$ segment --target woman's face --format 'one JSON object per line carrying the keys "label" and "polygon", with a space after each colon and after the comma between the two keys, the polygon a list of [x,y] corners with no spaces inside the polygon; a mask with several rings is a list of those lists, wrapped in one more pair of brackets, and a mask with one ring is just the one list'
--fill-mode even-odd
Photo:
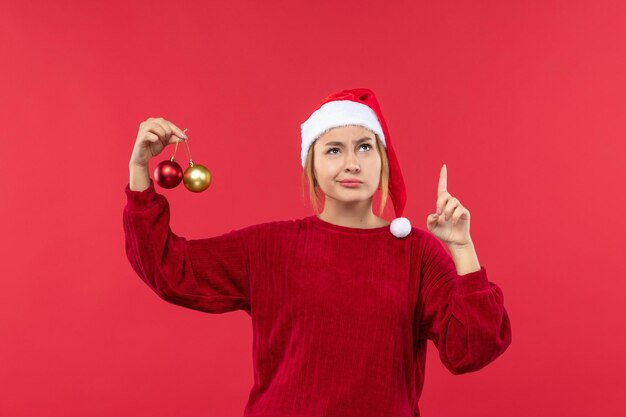
{"label": "woman's face", "polygon": [[[377,143],[374,133],[368,129],[360,126],[343,126],[331,129],[316,140],[314,144],[314,173],[319,185],[326,197],[345,202],[351,202],[369,199],[373,196],[380,184],[381,159],[377,149]],[[339,182],[347,179],[356,179],[362,182],[351,186]]]}

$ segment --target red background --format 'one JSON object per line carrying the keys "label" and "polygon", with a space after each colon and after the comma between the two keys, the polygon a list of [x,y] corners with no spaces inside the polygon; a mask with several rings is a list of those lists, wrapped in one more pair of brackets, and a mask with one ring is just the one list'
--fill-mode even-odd
{"label": "red background", "polygon": [[[472,212],[471,232],[480,261],[504,292],[514,340],[504,355],[479,372],[454,376],[444,368],[430,342],[425,385],[420,407],[424,416],[624,416],[625,366],[624,179],[626,64],[626,3],[619,1],[274,2],[270,1],[89,2],[3,1],[0,10],[0,85],[3,149],[0,202],[2,225],[2,288],[0,292],[0,416],[241,416],[252,383],[251,322],[243,311],[213,316],[166,303],[140,281],[125,257],[122,223],[128,162],[141,120],[162,116],[187,130],[193,160],[210,168],[214,182],[205,193],[158,189],[171,202],[173,231],[189,238],[207,237],[259,222],[300,217],[313,213],[302,196],[299,125],[326,94],[342,88],[368,87],[377,92],[409,189],[406,214],[417,227],[426,228],[426,216],[435,209],[438,174],[443,162],[448,166],[448,190]],[[184,161],[184,148],[176,156]]]}

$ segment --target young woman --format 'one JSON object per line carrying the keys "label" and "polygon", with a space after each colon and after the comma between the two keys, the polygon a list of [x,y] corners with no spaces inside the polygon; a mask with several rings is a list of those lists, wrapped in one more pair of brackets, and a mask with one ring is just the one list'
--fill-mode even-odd
{"label": "young woman", "polygon": [[[382,113],[372,90],[361,88],[341,91],[327,96],[301,126],[302,146],[301,159],[315,214],[300,219],[275,221],[249,226],[213,237],[191,240],[175,234],[169,226],[169,204],[164,196],[156,192],[148,171],[148,160],[176,141],[187,139],[181,129],[163,118],[151,118],[141,123],[129,166],[131,179],[125,189],[127,201],[123,216],[127,256],[137,275],[165,301],[211,314],[242,310],[252,316],[254,383],[243,415],[251,417],[304,416],[419,417],[418,401],[422,391],[427,340],[434,342],[442,362],[454,375],[479,370],[501,355],[511,343],[511,328],[501,289],[487,278],[486,269],[479,264],[469,232],[469,211],[447,191],[447,172],[444,164],[440,173],[435,212],[427,217],[427,231],[412,226],[407,218],[401,217],[406,198],[402,176]],[[381,215],[388,194],[392,198],[397,218],[390,223],[372,212],[373,195],[381,189]],[[319,202],[323,200],[323,211],[319,213]]]}

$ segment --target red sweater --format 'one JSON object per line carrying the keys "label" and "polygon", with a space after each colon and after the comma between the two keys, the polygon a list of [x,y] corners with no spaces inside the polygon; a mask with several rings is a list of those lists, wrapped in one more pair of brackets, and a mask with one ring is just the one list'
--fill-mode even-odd
{"label": "red sweater", "polygon": [[511,328],[501,289],[487,279],[486,269],[458,276],[453,260],[441,243],[431,232],[416,228],[404,239],[394,237],[387,226],[370,229],[349,228],[325,222],[316,216],[257,224],[209,238],[189,240],[171,231],[169,204],[164,196],[156,192],[152,180],[149,188],[141,192],[125,189],[127,200],[123,215],[127,256],[135,272],[161,298],[173,304],[209,313],[223,313],[240,309],[246,311],[252,319],[254,380],[243,417],[351,417],[419,417],[418,400],[422,391],[427,340],[432,340],[444,365],[454,374],[477,371],[501,355],[511,343]]}

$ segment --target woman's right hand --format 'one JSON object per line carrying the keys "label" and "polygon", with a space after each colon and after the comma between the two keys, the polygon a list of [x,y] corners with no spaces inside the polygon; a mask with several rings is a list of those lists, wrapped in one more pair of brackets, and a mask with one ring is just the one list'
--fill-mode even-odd
{"label": "woman's right hand", "polygon": [[161,117],[157,118],[151,117],[140,123],[138,133],[129,164],[131,166],[139,166],[147,168],[150,158],[159,155],[168,144],[174,144],[179,140],[187,140],[187,137],[183,131],[171,122]]}

